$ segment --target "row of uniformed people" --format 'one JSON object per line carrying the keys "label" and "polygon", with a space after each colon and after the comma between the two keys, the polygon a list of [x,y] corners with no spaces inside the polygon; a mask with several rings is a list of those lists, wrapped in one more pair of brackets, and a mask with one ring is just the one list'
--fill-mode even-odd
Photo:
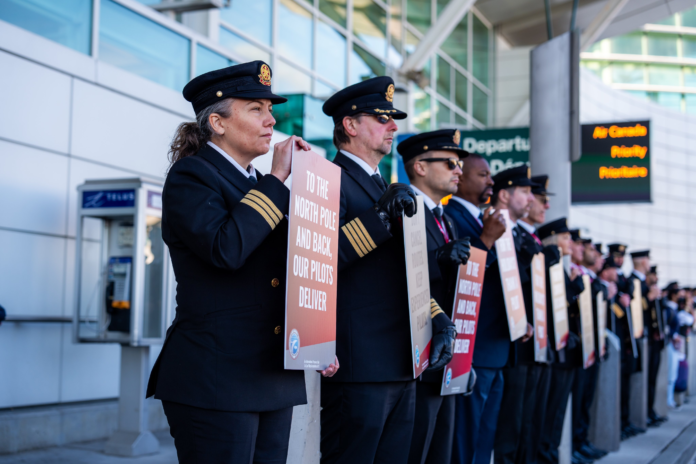
{"label": "row of uniformed people", "polygon": [[[404,158],[412,186],[389,184],[379,175],[378,162],[391,151],[398,120],[407,115],[393,106],[394,84],[390,77],[377,77],[349,87],[333,95],[322,108],[335,122],[334,143],[339,151],[334,162],[342,168],[341,181],[337,318],[337,360],[321,373],[321,463],[479,462],[487,464],[494,445],[497,459],[526,462],[555,453],[565,408],[556,407],[570,392],[579,346],[577,339],[555,354],[551,366],[534,362],[531,324],[525,339],[511,344],[494,243],[506,229],[499,209],[507,209],[516,225],[514,232],[526,307],[531,318],[531,256],[543,251],[548,267],[569,253],[565,219],[548,224],[535,233],[534,225],[542,222],[548,199],[544,178],[533,183],[526,167],[509,169],[492,178],[485,158],[460,150],[457,130],[443,130],[411,137],[397,148]],[[181,124],[171,147],[171,164],[163,194],[163,238],[169,247],[177,280],[177,314],[149,380],[148,393],[162,400],[180,462],[285,462],[293,407],[306,402],[303,372],[283,370],[282,357],[289,190],[282,184],[290,174],[292,152],[310,149],[299,136],[275,145],[270,175],[259,174],[250,162],[269,150],[273,126],[272,106],[286,101],[271,92],[271,69],[259,60],[195,77],[184,89],[184,97],[193,104],[197,122]],[[469,243],[489,252],[474,354],[469,396],[439,397],[440,369],[451,359],[456,332],[450,318],[457,267],[469,258]],[[416,212],[415,193],[425,197],[433,330],[430,369],[417,381],[413,380],[403,239],[400,217]],[[572,339],[579,337],[576,297],[582,289],[575,275],[566,275]],[[516,411],[504,410],[506,426],[496,432],[501,403],[515,405]],[[454,192],[454,196],[444,210],[440,199]],[[483,214],[478,206],[490,200],[493,206]]]}

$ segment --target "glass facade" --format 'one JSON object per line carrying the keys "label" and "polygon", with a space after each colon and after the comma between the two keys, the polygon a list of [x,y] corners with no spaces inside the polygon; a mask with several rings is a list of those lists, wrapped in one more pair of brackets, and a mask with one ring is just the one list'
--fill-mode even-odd
{"label": "glass facade", "polygon": [[[240,62],[263,59],[272,66],[274,91],[287,95],[305,95],[322,101],[343,87],[380,75],[396,76],[408,55],[414,52],[446,6],[447,0],[273,0],[232,1],[209,18],[213,31],[207,38],[186,27],[172,27],[171,18],[185,25],[188,12],[169,16],[147,8],[160,0],[140,0],[138,9],[125,0],[99,0],[99,14],[96,19],[92,13],[93,0],[1,0],[0,19],[9,22],[103,61],[178,91],[194,76]],[[400,103],[410,115],[405,122],[408,133],[450,127],[478,129],[488,126],[492,105],[491,77],[493,42],[492,26],[473,9],[465,15],[441,45],[416,73],[413,81],[406,84],[408,100]],[[323,140],[332,139],[331,127],[316,123],[316,130],[328,130]],[[654,46],[667,50],[669,46],[663,41]],[[664,69],[654,75],[666,80]],[[97,37],[96,47],[92,45],[92,35]]]}
{"label": "glass facade", "polygon": [[696,55],[696,12],[695,8],[651,24],[644,25],[643,30],[600,41],[592,45],[587,52],[582,54],[581,65],[594,73],[606,83],[616,88],[624,90],[637,97],[649,100],[672,109],[696,114],[696,66],[694,62]]}

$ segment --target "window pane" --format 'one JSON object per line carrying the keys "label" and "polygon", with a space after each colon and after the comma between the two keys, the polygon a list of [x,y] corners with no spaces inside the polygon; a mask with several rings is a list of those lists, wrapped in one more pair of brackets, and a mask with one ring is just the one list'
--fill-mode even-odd
{"label": "window pane", "polygon": [[438,56],[437,59],[437,89],[438,93],[448,99],[450,98],[451,71],[451,66],[442,58]]}
{"label": "window pane", "polygon": [[696,58],[696,37],[688,36],[682,36],[682,50],[684,58]]}
{"label": "window pane", "polygon": [[647,100],[650,100],[650,96],[649,98],[647,91],[638,91],[630,90],[625,92],[636,97]]}
{"label": "window pane", "polygon": [[474,14],[473,19],[473,75],[482,83],[487,86],[489,85],[489,30]]}
{"label": "window pane", "polygon": [[681,85],[681,71],[679,67],[672,66],[652,65],[648,65],[649,84],[654,85],[672,85],[677,86]]}
{"label": "window pane", "polygon": [[189,80],[190,44],[188,39],[110,0],[101,0],[99,51],[99,59],[113,65],[176,90],[181,90]]}
{"label": "window pane", "polygon": [[91,54],[91,21],[92,15],[91,0],[1,0],[0,5],[0,19],[73,49],[84,54]]}
{"label": "window pane", "polygon": [[676,25],[676,15],[674,15],[669,17],[658,21],[651,21],[649,22],[653,24],[668,25]]}
{"label": "window pane", "polygon": [[468,20],[466,15],[440,47],[446,53],[465,69],[468,69],[468,50],[467,46],[468,40]]}
{"label": "window pane", "polygon": [[431,118],[430,95],[425,91],[414,85],[411,93],[414,99],[414,111],[415,113],[412,118],[414,126],[418,131],[429,131],[431,127]]}
{"label": "window pane", "polygon": [[685,109],[686,113],[692,114],[696,114],[696,94],[685,94]]}
{"label": "window pane", "polygon": [[378,59],[357,45],[354,45],[351,56],[350,80],[349,85],[351,85],[376,76],[383,76],[385,73],[385,65]]}
{"label": "window pane", "polygon": [[612,71],[612,82],[615,83],[640,84],[644,84],[644,67],[643,65],[627,63],[615,63],[611,65]]}
{"label": "window pane", "polygon": [[465,111],[468,111],[468,82],[465,76],[458,72],[455,72],[455,102],[458,107]]}
{"label": "window pane", "polygon": [[262,60],[266,62],[270,62],[270,54],[235,34],[226,29],[221,26],[219,36],[219,41],[220,45],[230,50],[239,55],[241,59],[247,61]]}
{"label": "window pane", "polygon": [[696,68],[689,67],[685,67],[683,68],[684,78],[684,86],[692,87],[696,87]]}
{"label": "window pane", "polygon": [[668,92],[651,92],[651,96],[654,101],[662,106],[678,111],[681,111],[681,106],[682,94],[678,93]]}
{"label": "window pane", "polygon": [[265,44],[270,46],[271,38],[271,22],[272,0],[255,0],[251,1],[232,1],[230,6],[225,7],[220,10],[220,18],[243,32]]}
{"label": "window pane", "polygon": [[619,54],[633,54],[638,55],[642,54],[642,33],[633,33],[609,39],[611,44],[610,48],[612,53]]}
{"label": "window pane", "polygon": [[[689,27],[696,27],[696,9],[692,9],[681,13],[681,22],[682,26]],[[687,94],[687,112],[688,110],[688,102],[689,97]]]}
{"label": "window pane", "polygon": [[340,25],[346,28],[346,13],[347,9],[346,4],[346,0],[319,0],[319,10],[331,19]]}
{"label": "window pane", "polygon": [[291,94],[300,93],[311,94],[311,77],[305,74],[299,70],[281,60],[277,59],[273,73],[273,92],[277,94]]}
{"label": "window pane", "polygon": [[648,34],[648,54],[656,56],[664,56],[677,57],[677,35],[657,34]]}
{"label": "window pane", "polygon": [[458,114],[455,114],[455,125],[460,126],[468,126],[468,122],[465,117]]}
{"label": "window pane", "polygon": [[214,52],[203,46],[197,44],[196,53],[196,76],[215,70],[224,68],[232,65],[236,63],[220,54]]}
{"label": "window pane", "polygon": [[318,21],[317,26],[317,51],[316,70],[319,75],[328,79],[340,87],[345,87],[346,83],[346,38],[336,30],[322,21]]}
{"label": "window pane", "polygon": [[319,98],[326,99],[335,93],[336,89],[329,86],[320,81],[316,80],[315,85],[314,96]]}
{"label": "window pane", "polygon": [[487,125],[488,123],[488,98],[487,94],[480,89],[474,85],[473,88],[473,116],[480,122]]}
{"label": "window pane", "polygon": [[369,0],[354,0],[353,19],[353,31],[356,37],[368,46],[368,48],[380,57],[384,57],[386,50],[386,11],[381,7]]}
{"label": "window pane", "polygon": [[407,0],[407,21],[414,26],[421,32],[425,34],[431,26],[431,0]]}
{"label": "window pane", "polygon": [[440,102],[436,101],[437,121],[437,127],[440,128],[451,127],[451,114],[452,112],[449,107]]}
{"label": "window pane", "polygon": [[598,77],[602,79],[604,78],[604,70],[610,66],[607,62],[595,61],[581,61],[581,65],[585,68],[589,70]]}
{"label": "window pane", "polygon": [[406,33],[406,38],[405,51],[407,55],[409,55],[414,52],[416,48],[420,41],[420,39],[415,35],[411,32],[407,30]]}
{"label": "window pane", "polygon": [[390,7],[391,11],[391,15],[389,25],[390,43],[387,52],[387,61],[389,65],[395,68],[400,68],[403,62],[403,47],[402,12],[401,3],[393,2]]}
{"label": "window pane", "polygon": [[281,0],[278,11],[278,33],[279,35],[278,48],[281,54],[295,62],[309,69],[312,69],[312,42],[313,24],[312,15],[306,10],[291,0]]}

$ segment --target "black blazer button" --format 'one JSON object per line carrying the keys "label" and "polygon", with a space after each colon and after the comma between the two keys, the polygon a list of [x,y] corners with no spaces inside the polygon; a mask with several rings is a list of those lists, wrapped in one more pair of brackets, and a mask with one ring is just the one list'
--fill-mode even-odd
{"label": "black blazer button", "polygon": [[275,278],[273,278],[271,282],[272,287],[276,287],[280,284],[279,279]]}

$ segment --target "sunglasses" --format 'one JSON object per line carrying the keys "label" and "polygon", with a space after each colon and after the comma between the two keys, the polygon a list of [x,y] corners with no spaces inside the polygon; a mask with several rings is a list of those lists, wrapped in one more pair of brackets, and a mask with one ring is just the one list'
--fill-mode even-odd
{"label": "sunglasses", "polygon": [[439,161],[447,162],[447,165],[450,170],[453,170],[457,168],[463,169],[464,161],[456,158],[429,158],[425,159],[418,160],[425,162],[441,162]]}
{"label": "sunglasses", "polygon": [[370,116],[376,118],[377,121],[381,124],[386,124],[392,121],[394,121],[393,120],[392,116],[383,115],[379,115],[367,113],[362,113],[358,116]]}

